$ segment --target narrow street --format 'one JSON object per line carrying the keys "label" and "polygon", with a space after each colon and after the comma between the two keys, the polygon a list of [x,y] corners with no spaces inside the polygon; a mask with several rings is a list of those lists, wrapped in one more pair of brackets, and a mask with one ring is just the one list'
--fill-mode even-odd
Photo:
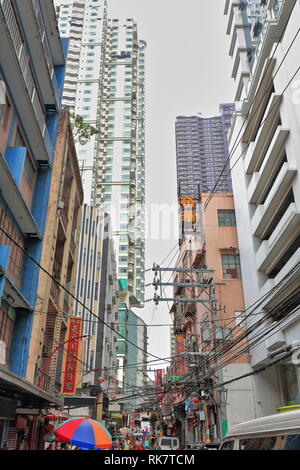
{"label": "narrow street", "polygon": [[[90,459],[90,451],[101,450],[95,457],[101,465],[203,465],[203,459],[230,459],[224,451],[300,451],[300,125],[300,0],[81,0],[0,0],[0,452],[37,457],[46,451],[79,450],[78,459]],[[67,454],[50,454],[62,460]]]}

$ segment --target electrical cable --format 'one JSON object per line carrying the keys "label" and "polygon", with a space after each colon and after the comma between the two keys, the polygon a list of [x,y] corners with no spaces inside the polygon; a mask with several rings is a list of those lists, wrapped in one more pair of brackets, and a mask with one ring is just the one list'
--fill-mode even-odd
{"label": "electrical cable", "polygon": [[[252,104],[249,108],[242,125],[239,131],[230,153],[224,165],[221,173],[207,201],[204,209],[205,211],[212,197],[212,194],[216,194],[217,186],[219,181],[228,165],[229,162],[238,147],[238,146],[242,139],[242,135],[238,142],[237,141],[248,118],[251,111],[254,100],[253,100]],[[278,41],[265,71],[262,81],[265,75],[266,76],[269,68],[280,44],[282,40],[285,33],[287,24],[288,24],[289,18],[288,18],[284,28]],[[273,77],[274,80],[279,72],[298,35],[300,31],[300,28],[299,28],[290,45],[287,51],[276,72]],[[250,124],[256,115],[256,114],[268,93],[270,92],[267,90],[258,104],[251,119],[249,120],[248,124]],[[225,178],[231,173],[232,169],[231,168]],[[272,81],[269,87],[273,85],[273,81]],[[247,149],[250,144],[246,147]]]}
{"label": "electrical cable", "polygon": [[129,344],[140,350],[150,356],[155,358],[159,360],[163,360],[163,359],[146,351],[138,346],[127,338],[122,335],[102,319],[96,315],[93,311],[83,304],[78,298],[62,285],[59,281],[37,262],[37,260],[32,256],[23,248],[1,227],[0,226],[0,230],[32,261],[46,274],[61,288],[90,313],[102,323],[124,340]]}

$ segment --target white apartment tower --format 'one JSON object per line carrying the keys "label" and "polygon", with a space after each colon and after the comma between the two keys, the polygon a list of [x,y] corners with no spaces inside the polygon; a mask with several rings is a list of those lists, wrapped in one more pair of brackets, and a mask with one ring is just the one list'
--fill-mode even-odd
{"label": "white apartment tower", "polygon": [[[102,47],[107,21],[107,0],[83,0],[79,1],[69,0],[58,0],[57,7],[59,27],[61,36],[69,38],[69,48],[62,105],[69,107],[74,113],[82,116],[86,122],[97,128],[98,112],[98,106],[101,88],[101,77],[103,52]],[[83,146],[77,143],[77,152],[82,175],[85,202],[90,205],[96,144],[96,136],[93,136],[87,144]]]}
{"label": "white apartment tower", "polygon": [[122,286],[128,293],[126,301],[127,306],[141,307],[144,301],[144,277],[145,239],[144,216],[145,192],[145,137],[144,133],[145,123],[144,113],[145,101],[144,89],[145,85],[145,52],[146,42],[138,40],[137,25],[130,17],[124,22],[117,19],[108,20],[103,51],[104,56],[103,61],[102,87],[99,111],[99,128],[98,145],[95,164],[92,199],[94,205],[103,207],[105,211],[111,214],[118,270],[118,277]]}
{"label": "white apartment tower", "polygon": [[[231,168],[244,293],[248,316],[247,325],[255,328],[249,338],[251,363],[254,370],[271,364],[271,360],[278,359],[281,348],[292,346],[300,337],[300,182],[299,174],[300,162],[300,110],[299,101],[300,2],[296,0],[237,1],[225,0],[225,8],[228,24],[227,32],[230,37],[230,55],[234,61],[232,75],[236,83],[236,112],[230,136]],[[290,357],[254,376],[254,398],[257,417],[276,413],[281,406],[300,405],[300,369]]]}
{"label": "white apartment tower", "polygon": [[145,71],[145,53],[146,43],[138,39],[137,25],[131,17],[123,21],[107,18],[107,0],[59,0],[57,7],[61,37],[69,37],[70,42],[63,99],[63,104],[69,107],[77,114],[83,116],[84,120],[98,129],[100,133],[95,136],[84,146],[77,144],[78,157],[81,170],[86,203],[103,209],[111,215],[114,241],[116,251],[117,273],[123,290],[127,292],[126,299],[127,306],[142,307],[144,300],[144,269],[145,247],[144,209],[145,199]]}

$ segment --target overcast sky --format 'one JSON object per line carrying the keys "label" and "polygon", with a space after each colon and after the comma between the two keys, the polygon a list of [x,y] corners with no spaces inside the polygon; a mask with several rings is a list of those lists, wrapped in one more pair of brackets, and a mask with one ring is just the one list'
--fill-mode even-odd
{"label": "overcast sky", "polygon": [[[201,112],[205,118],[218,114],[219,104],[232,101],[234,97],[234,84],[231,78],[231,62],[228,55],[229,43],[225,32],[226,18],[223,13],[225,0],[109,0],[109,17],[134,18],[139,26],[139,38],[147,41],[146,60],[146,185],[147,205],[166,203],[172,205],[176,203],[176,184],[175,121],[177,115],[191,115]],[[149,351],[161,357],[169,356],[169,329],[164,327],[151,327],[149,331]],[[160,263],[177,242],[173,239],[148,241],[146,245],[146,267],[151,267],[153,262]],[[156,308],[149,301],[143,311],[136,311],[149,324],[171,323],[167,305],[163,303]],[[153,288],[149,286],[146,290],[146,298],[153,296]],[[154,279],[151,271],[146,278],[148,283]]]}

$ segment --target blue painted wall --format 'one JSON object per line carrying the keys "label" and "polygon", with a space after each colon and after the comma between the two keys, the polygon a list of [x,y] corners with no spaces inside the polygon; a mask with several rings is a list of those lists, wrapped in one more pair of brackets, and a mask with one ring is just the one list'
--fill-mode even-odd
{"label": "blue painted wall", "polygon": [[[22,377],[26,377],[29,348],[34,314],[33,311],[36,300],[36,295],[40,271],[37,265],[29,258],[25,257],[22,276],[21,293],[26,301],[31,306],[31,310],[18,309],[14,327],[10,361],[10,369]],[[9,133],[8,146],[5,157],[11,173],[17,184],[20,183],[25,160],[26,148],[11,148],[15,126],[17,120],[25,140],[28,150],[35,161],[39,161],[39,155],[33,154],[30,144],[30,135],[26,135],[16,110],[13,97],[10,92],[9,83],[7,83],[7,90],[13,109],[13,116]],[[42,235],[44,234],[50,190],[52,168],[40,168],[38,172],[31,212]],[[60,116],[56,110],[49,110],[45,116],[47,126],[53,149],[50,161],[53,161]],[[25,246],[27,253],[40,263],[43,245],[43,241],[33,238],[27,238]],[[60,107],[65,75],[65,66],[55,67],[55,78],[58,88],[56,92],[58,106]],[[8,261],[10,248],[6,246],[0,246],[0,266],[6,269]],[[20,233],[20,229],[9,211],[9,195],[5,194],[0,198],[8,207],[8,214]],[[5,280],[3,275],[0,275],[0,300],[3,293]],[[68,45],[68,40],[61,40],[65,56],[67,55]],[[0,73],[5,81],[5,76],[0,65]],[[25,44],[29,57],[30,52]]]}

